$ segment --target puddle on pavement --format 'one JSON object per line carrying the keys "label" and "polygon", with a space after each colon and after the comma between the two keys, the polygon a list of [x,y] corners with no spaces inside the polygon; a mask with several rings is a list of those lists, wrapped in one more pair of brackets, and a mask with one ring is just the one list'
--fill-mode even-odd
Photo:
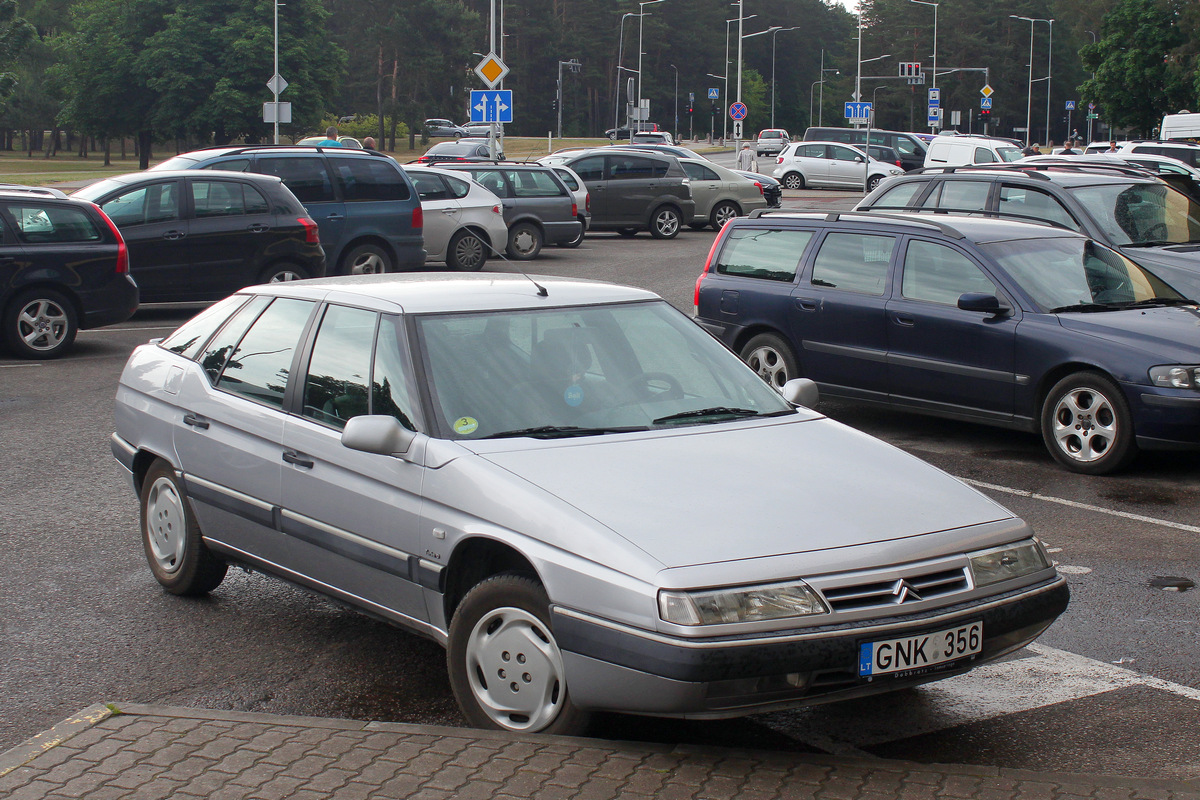
{"label": "puddle on pavement", "polygon": [[1118,487],[1101,492],[1101,497],[1115,502],[1138,506],[1173,506],[1178,504],[1178,496],[1160,489],[1124,487]]}

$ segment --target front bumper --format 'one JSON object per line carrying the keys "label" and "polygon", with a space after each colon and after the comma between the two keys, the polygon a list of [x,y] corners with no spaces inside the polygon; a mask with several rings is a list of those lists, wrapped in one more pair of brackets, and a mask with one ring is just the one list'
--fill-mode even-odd
{"label": "front bumper", "polygon": [[[635,630],[561,608],[554,609],[554,632],[563,654],[573,701],[582,707],[624,712],[699,718],[720,718],[765,710],[812,704],[893,690],[959,674],[1026,645],[1043,632],[1067,607],[1070,592],[1064,579],[1060,575],[1042,584],[923,613],[755,636],[739,636],[692,640]],[[970,659],[907,674],[860,678],[857,671],[861,643],[946,629],[972,621],[983,622],[982,652]]]}
{"label": "front bumper", "polygon": [[1138,445],[1141,449],[1152,450],[1181,449],[1200,449],[1200,393],[1193,390],[1169,388],[1135,384],[1124,384],[1122,388],[1129,403]]}

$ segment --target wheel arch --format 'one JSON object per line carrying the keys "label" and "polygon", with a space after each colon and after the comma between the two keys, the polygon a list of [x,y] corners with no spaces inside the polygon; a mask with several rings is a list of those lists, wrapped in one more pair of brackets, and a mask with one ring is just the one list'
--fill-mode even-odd
{"label": "wheel arch", "polygon": [[[786,342],[790,344],[790,340],[786,333],[776,327],[769,324],[760,322],[760,323],[751,324],[740,331],[731,346],[735,354],[740,355],[742,348],[753,338],[758,335],[766,333],[773,334],[780,337]],[[793,353],[793,354],[799,362],[799,354]]]}
{"label": "wheel arch", "polygon": [[647,227],[651,226],[656,215],[665,208],[671,208],[679,215],[682,225],[683,215],[682,209],[676,200],[662,200],[654,204],[646,218],[646,223]]}
{"label": "wheel arch", "polygon": [[523,574],[544,584],[541,577],[529,559],[511,546],[494,539],[483,537],[468,537],[459,542],[452,553],[444,573],[442,584],[444,619],[448,625],[463,598],[475,585],[494,575],[509,572]]}
{"label": "wheel arch", "polygon": [[398,261],[398,254],[392,245],[384,237],[373,234],[365,234],[343,244],[338,255],[337,268],[338,274],[346,274],[347,258],[352,251],[360,245],[369,244],[379,247],[385,251],[396,265]]}
{"label": "wheel arch", "polygon": [[500,250],[502,253],[502,247],[498,247],[497,243],[492,241],[490,236],[486,229],[476,223],[471,223],[464,226],[459,230],[469,232],[481,238],[492,250],[487,253],[489,259],[496,256],[495,250]]}
{"label": "wheel arch", "polygon": [[134,483],[137,492],[140,497],[144,484],[144,479],[150,468],[155,462],[161,460],[174,470],[175,468],[170,459],[166,458],[151,450],[139,449],[134,456],[133,460],[132,471]]}
{"label": "wheel arch", "polygon": [[1102,375],[1113,382],[1120,390],[1121,381],[1104,368],[1094,364],[1081,361],[1068,361],[1054,366],[1043,374],[1037,382],[1033,396],[1033,407],[1030,414],[1034,420],[1040,420],[1043,407],[1050,390],[1062,379],[1068,375],[1080,372],[1094,372]]}
{"label": "wheel arch", "polygon": [[32,281],[23,285],[12,287],[9,302],[0,309],[0,315],[7,314],[8,310],[12,308],[14,298],[29,291],[50,290],[62,295],[71,303],[80,330],[84,330],[84,311],[81,300],[77,294],[67,285],[50,280],[41,279]]}

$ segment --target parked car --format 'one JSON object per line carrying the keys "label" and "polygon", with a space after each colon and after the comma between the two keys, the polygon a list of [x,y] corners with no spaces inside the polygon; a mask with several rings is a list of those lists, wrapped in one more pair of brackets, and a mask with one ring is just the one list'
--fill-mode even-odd
{"label": "parked car", "polygon": [[1065,157],[1048,155],[1028,156],[1015,163],[1022,164],[1065,164],[1101,168],[1107,167],[1117,169],[1124,167],[1142,170],[1157,177],[1195,199],[1200,200],[1200,170],[1174,158],[1152,154],[1087,154]]}
{"label": "parked car", "polygon": [[898,154],[893,148],[881,145],[871,144],[867,149],[872,158],[883,163],[894,165],[903,169],[903,163]]}
{"label": "parked car", "polygon": [[632,134],[629,138],[631,143],[638,144],[663,144],[670,145],[675,143],[671,134],[664,131],[656,131],[652,132],[644,131],[639,131]]}
{"label": "parked car", "polygon": [[[606,130],[605,136],[613,141],[624,139],[630,139],[630,135],[631,128],[627,126],[621,126],[616,128]],[[635,133],[640,132],[656,132],[662,130],[658,124],[653,122],[642,122],[635,123],[631,130]]]}
{"label": "parked car", "polygon": [[[363,149],[361,142],[357,138],[346,136],[339,136],[336,141],[343,147],[354,149]],[[326,141],[327,137],[320,135],[303,138],[297,141],[296,145],[305,145],[314,146],[318,145],[322,142]]]}
{"label": "parked car", "polygon": [[1080,163],[1015,164],[924,171],[900,176],[866,197],[855,207],[859,210],[978,213],[1061,227],[1080,232],[1116,250],[1151,270],[1185,295],[1200,300],[1200,254],[1195,245],[1200,242],[1200,203],[1148,174],[1125,167],[1101,167]]}
{"label": "parked car", "polygon": [[538,256],[545,243],[570,245],[582,237],[583,228],[573,194],[551,168],[539,164],[515,163],[469,164],[451,163],[444,165],[446,169],[464,172],[503,201],[505,221],[508,227],[507,255],[516,260],[530,260]]}
{"label": "parked car", "polygon": [[424,121],[423,128],[426,135],[431,138],[438,138],[447,137],[460,138],[467,135],[466,130],[461,126],[457,125],[448,119],[428,119]]}
{"label": "parked car", "polygon": [[1200,144],[1192,142],[1176,141],[1126,141],[1118,144],[1118,154],[1145,154],[1167,156],[1177,159],[1194,167],[1200,167]]}
{"label": "parked car", "polygon": [[777,158],[777,163],[772,173],[786,188],[795,190],[813,187],[861,189],[865,185],[868,191],[877,187],[884,179],[905,173],[902,168],[869,158],[860,147],[833,142],[805,141],[787,145]]}
{"label": "parked car", "polygon": [[508,228],[504,220],[502,202],[497,196],[466,176],[449,170],[411,165],[404,168],[413,182],[420,198],[426,222],[423,229],[428,261],[445,262],[449,268],[461,271],[476,271],[482,269],[488,258],[503,253],[508,243]]}
{"label": "parked car", "polygon": [[0,340],[14,356],[29,359],[53,359],[70,352],[79,329],[89,329],[124,322],[139,308],[138,287],[130,275],[128,249],[117,227],[95,204],[66,196],[62,191],[5,184],[0,187],[0,329]]}
{"label": "parked car", "polygon": [[486,138],[490,136],[492,123],[470,122],[468,121],[459,126],[464,132],[464,137],[479,138]]}
{"label": "parked car", "polygon": [[958,166],[996,163],[1006,163],[1016,161],[1024,157],[1023,150],[1009,140],[973,135],[939,134],[930,145],[925,156],[924,167]]}
{"label": "parked car", "polygon": [[691,227],[698,230],[710,225],[715,230],[720,230],[729,219],[747,214],[756,209],[767,207],[762,183],[732,170],[708,161],[692,159],[679,159],[680,163],[689,178],[692,195],[695,202],[695,215]]}
{"label": "parked car", "polygon": [[[913,456],[789,402],[683,315],[651,292],[596,282],[511,274],[360,276],[254,287],[219,303],[163,340],[136,348],[119,379],[112,450],[140,499],[141,534],[150,573],[172,595],[201,595],[219,589],[229,564],[280,577],[445,645],[451,686],[468,724],[517,732],[580,733],[591,710],[712,718],[898,690],[969,671],[1020,649],[1046,629],[1068,604],[1068,587],[1028,525],[992,500]],[[202,624],[239,624],[228,603],[205,604]],[[812,401],[812,386],[802,381],[786,389],[790,399]],[[711,480],[733,454],[749,454]]]}
{"label": "parked car", "polygon": [[585,182],[592,199],[592,229],[615,231],[624,236],[631,236],[648,229],[654,238],[669,239],[678,235],[681,226],[693,222],[695,209],[688,178],[678,160],[673,156],[654,152],[612,148],[602,148],[567,154],[561,161],[552,157],[545,161],[567,165]]}
{"label": "parked car", "polygon": [[581,178],[571,168],[561,165],[551,166],[561,180],[572,193],[576,206],[577,218],[582,225],[577,238],[568,242],[558,242],[555,246],[573,248],[582,243],[585,234],[591,224],[591,204],[590,193]]}
{"label": "parked car", "polygon": [[426,259],[422,239],[423,218],[420,203],[410,181],[393,158],[377,151],[289,146],[264,145],[208,148],[178,155],[150,168],[154,171],[189,169],[211,169],[268,174],[280,177],[317,223],[329,273],[346,274],[376,273],[420,269]]}
{"label": "parked car", "polygon": [[759,132],[755,145],[756,156],[761,157],[767,155],[778,155],[791,140],[787,131],[783,129],[765,129]]}
{"label": "parked car", "polygon": [[[416,159],[416,163],[429,164],[451,162],[469,162],[494,161],[490,153],[490,147],[487,142],[474,139],[463,139],[458,141],[437,143]],[[503,160],[503,154],[499,153],[499,158]]]}
{"label": "parked car", "polygon": [[696,320],[738,353],[769,382],[778,387],[801,375],[816,380],[823,394],[869,401],[907,410],[1040,433],[1050,454],[1068,470],[1103,475],[1124,468],[1140,449],[1200,448],[1200,309],[1153,274],[1093,239],[1062,229],[984,218],[864,213],[828,214],[775,212],[732,222],[724,229],[697,284]]}
{"label": "parked car", "polygon": [[158,170],[112,177],[79,189],[73,195],[98,204],[120,229],[129,250],[131,274],[139,286],[141,302],[188,302],[220,299],[247,285],[325,276],[326,263],[317,225],[294,194],[276,176],[213,170]]}
{"label": "parked car", "polygon": [[[762,185],[763,193],[769,207],[778,207],[782,205],[782,184],[772,176],[748,170],[741,170],[733,169],[734,172],[757,181]],[[625,144],[617,146],[624,150],[641,150],[669,154],[681,159],[685,158],[699,160],[708,163],[715,163],[704,155],[685,147],[677,145]],[[558,151],[551,156],[541,159],[545,163],[553,163],[549,160],[557,157],[567,151]],[[579,151],[589,148],[574,148],[569,150]]]}
{"label": "parked car", "polygon": [[[929,144],[935,137],[929,134],[869,129],[871,143],[893,148],[899,156],[905,171],[923,167],[925,163],[925,155]],[[844,143],[860,146],[866,143],[868,128],[810,127],[805,132],[804,141],[826,141]]]}

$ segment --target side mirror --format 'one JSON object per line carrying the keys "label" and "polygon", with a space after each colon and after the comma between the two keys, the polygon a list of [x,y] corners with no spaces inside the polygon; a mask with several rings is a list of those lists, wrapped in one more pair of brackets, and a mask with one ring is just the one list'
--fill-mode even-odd
{"label": "side mirror", "polygon": [[1010,308],[1002,304],[995,295],[984,293],[964,293],[958,298],[957,306],[960,310],[996,314],[1001,314],[1009,312]]}
{"label": "side mirror", "polygon": [[864,160],[862,156],[855,156],[854,161],[857,163],[863,163]]}
{"label": "side mirror", "polygon": [[361,415],[352,418],[348,421],[341,435],[341,442],[345,447],[365,452],[391,456],[401,456],[407,453],[417,434],[403,426],[395,417],[388,415]]}
{"label": "side mirror", "polygon": [[809,378],[797,378],[786,382],[780,391],[785,400],[794,405],[798,405],[814,409],[819,402],[819,392],[817,384]]}

